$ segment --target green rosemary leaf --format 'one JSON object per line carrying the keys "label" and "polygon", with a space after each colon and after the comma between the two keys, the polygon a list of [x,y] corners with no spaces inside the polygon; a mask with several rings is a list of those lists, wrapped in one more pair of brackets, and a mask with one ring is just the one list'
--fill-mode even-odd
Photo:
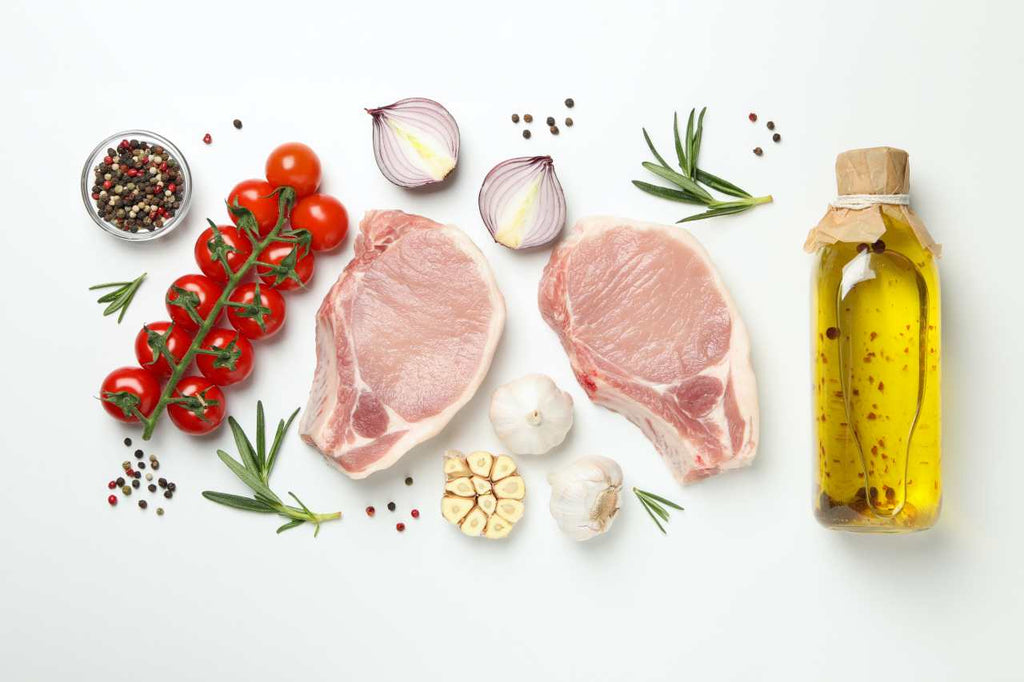
{"label": "green rosemary leaf", "polygon": [[222,462],[244,483],[256,493],[276,503],[280,504],[280,500],[258,476],[240,464],[224,451],[218,449],[217,453]]}
{"label": "green rosemary leaf", "polygon": [[228,420],[229,426],[232,432],[243,466],[256,476],[261,478],[261,469],[257,466],[252,445],[245,433],[235,418],[229,415]]}
{"label": "green rosemary leaf", "polygon": [[692,179],[695,177],[696,159],[693,154],[694,130],[694,120],[695,110],[692,108],[688,118],[686,133],[686,142],[685,146],[687,155],[688,165],[684,173]]}
{"label": "green rosemary leaf", "polygon": [[669,523],[669,514],[665,509],[645,495],[642,499],[646,506],[652,510],[656,514],[665,522]]}
{"label": "green rosemary leaf", "polygon": [[117,322],[121,323],[134,296],[147,274],[143,274],[131,282],[116,282],[93,285],[88,290],[96,290],[110,288],[114,289],[97,299],[97,303],[109,303],[102,313],[105,317],[120,311]]}
{"label": "green rosemary leaf", "polygon": [[279,534],[285,531],[303,524],[306,521],[298,519],[294,519],[284,524],[277,528],[276,533]]}
{"label": "green rosemary leaf", "polygon": [[202,491],[203,497],[211,501],[227,506],[243,510],[259,513],[275,513],[275,510],[261,501],[251,498],[231,494],[208,491]]}
{"label": "green rosemary leaf", "polygon": [[666,168],[670,168],[670,167],[661,156],[658,152],[654,146],[648,133],[646,129],[642,129],[644,137],[648,146],[654,157],[658,160],[660,164]]}
{"label": "green rosemary leaf", "polygon": [[276,435],[270,451],[268,457],[266,468],[266,474],[268,478],[275,463],[285,434],[300,411],[300,408],[296,408],[290,416],[287,421],[281,420],[279,423]]}
{"label": "green rosemary leaf", "polygon": [[750,199],[751,195],[741,188],[699,168],[697,170],[697,180],[707,186],[715,190],[731,196]]}
{"label": "green rosemary leaf", "polygon": [[690,178],[696,180],[699,167],[699,153],[702,139],[703,127],[703,119],[706,112],[706,107],[703,107],[698,117],[696,129],[693,136],[692,143],[692,149],[689,157],[691,162],[691,169]]}
{"label": "green rosemary leaf", "polygon": [[262,401],[257,401],[257,410],[256,459],[259,466],[258,472],[264,471],[266,463],[266,445],[265,416]]}
{"label": "green rosemary leaf", "polygon": [[654,521],[658,528],[663,534],[667,534],[665,529],[657,517],[653,513],[646,503],[644,502],[643,498],[638,495],[638,499],[639,498],[643,507],[652,520]]}
{"label": "green rosemary leaf", "polygon": [[643,167],[655,174],[693,194],[705,204],[710,203],[714,200],[712,196],[695,182],[686,176],[649,162],[643,162]]}
{"label": "green rosemary leaf", "polygon": [[695,214],[678,220],[677,224],[721,216],[741,213],[754,207],[750,204],[737,206],[721,207],[712,208],[703,213]]}
{"label": "green rosemary leaf", "polygon": [[673,502],[665,498],[655,494],[647,491],[643,491],[645,496],[669,507],[683,512],[684,508]]}
{"label": "green rosemary leaf", "polygon": [[704,202],[690,193],[683,190],[664,187],[636,180],[631,181],[635,186],[643,191],[656,196],[670,200],[693,204],[704,205]]}
{"label": "green rosemary leaf", "polygon": [[676,111],[674,115],[673,131],[674,135],[674,143],[680,168],[685,175],[689,176],[689,166],[683,146],[680,139],[678,124],[678,116]]}
{"label": "green rosemary leaf", "polygon": [[315,516],[313,513],[293,492],[289,491],[289,495],[298,503],[303,511],[311,517]]}

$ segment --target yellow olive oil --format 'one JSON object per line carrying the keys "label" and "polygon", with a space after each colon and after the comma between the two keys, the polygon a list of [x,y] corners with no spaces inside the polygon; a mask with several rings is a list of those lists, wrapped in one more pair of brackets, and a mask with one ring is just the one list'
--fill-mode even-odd
{"label": "yellow olive oil", "polygon": [[820,523],[831,528],[877,532],[901,532],[928,528],[936,522],[941,506],[941,427],[940,394],[941,370],[939,274],[933,255],[921,242],[900,208],[883,204],[880,209],[886,232],[874,243],[837,242],[820,248],[814,280],[813,396],[816,458],[815,514]]}

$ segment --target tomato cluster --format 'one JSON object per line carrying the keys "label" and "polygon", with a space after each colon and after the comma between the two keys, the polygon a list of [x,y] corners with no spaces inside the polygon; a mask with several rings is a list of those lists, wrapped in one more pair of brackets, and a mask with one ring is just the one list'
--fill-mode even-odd
{"label": "tomato cluster", "polygon": [[[254,367],[254,341],[269,337],[279,330],[285,321],[285,301],[280,292],[304,288],[313,276],[315,261],[314,252],[332,250],[340,245],[348,232],[348,216],[343,204],[330,195],[318,193],[321,171],[319,159],[310,147],[300,143],[285,143],[272,152],[266,163],[265,178],[240,181],[231,191],[227,200],[232,226],[213,223],[199,235],[193,253],[202,274],[187,274],[175,279],[164,297],[170,320],[146,324],[135,338],[135,352],[139,366],[117,368],[104,379],[99,396],[107,412],[123,422],[136,422],[151,415],[160,403],[163,384],[190,351],[200,374],[182,377],[174,387],[166,408],[171,419],[181,430],[198,435],[215,430],[226,416],[226,402],[221,388],[247,379]],[[209,330],[194,349],[196,335],[215,309],[224,310],[232,329],[216,326]],[[268,244],[268,236],[279,222],[279,210],[287,205],[292,208],[286,224]],[[253,281],[239,282],[239,272],[254,273]],[[289,188],[288,201],[282,200],[282,192]]]}

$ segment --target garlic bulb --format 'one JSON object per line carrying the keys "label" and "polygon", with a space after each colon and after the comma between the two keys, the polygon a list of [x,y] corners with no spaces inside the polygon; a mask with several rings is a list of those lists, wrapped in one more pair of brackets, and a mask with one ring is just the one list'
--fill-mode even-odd
{"label": "garlic bulb", "polygon": [[544,375],[533,374],[519,378],[497,389],[493,394],[490,409],[490,418],[496,434],[507,449],[516,454],[544,454],[563,441],[573,422],[573,400],[569,394],[560,390],[550,378]]}
{"label": "garlic bulb", "polygon": [[618,464],[609,458],[597,456],[589,456],[577,460],[564,468],[549,475],[548,481],[552,488],[550,503],[550,510],[560,529],[577,541],[585,541],[605,532],[610,528],[619,509],[622,472]]}

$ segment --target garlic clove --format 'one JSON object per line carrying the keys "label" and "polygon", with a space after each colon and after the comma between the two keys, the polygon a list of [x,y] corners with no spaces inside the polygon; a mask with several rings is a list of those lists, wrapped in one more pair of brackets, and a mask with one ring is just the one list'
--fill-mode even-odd
{"label": "garlic clove", "polygon": [[521,500],[525,495],[525,484],[521,476],[515,475],[503,479],[494,485],[494,491],[497,497],[504,499],[512,499]]}
{"label": "garlic clove", "polygon": [[525,511],[525,506],[521,501],[512,499],[502,499],[497,502],[495,513],[499,515],[511,523],[516,523],[521,519]]}
{"label": "garlic clove", "polygon": [[469,512],[473,507],[473,500],[469,498],[445,495],[442,499],[442,516],[452,524],[458,524]]}
{"label": "garlic clove", "polygon": [[512,528],[513,524],[507,521],[500,516],[492,516],[488,519],[484,534],[488,539],[501,539],[507,537]]}
{"label": "garlic clove", "polygon": [[606,532],[611,527],[620,507],[621,499],[622,473],[618,464],[609,458],[601,457],[584,457],[549,475],[548,479],[552,489],[549,509],[560,529],[574,539],[584,541]]}
{"label": "garlic clove", "polygon": [[492,489],[492,485],[490,481],[479,476],[473,476],[471,480],[475,491],[477,495],[486,495],[491,493]]}
{"label": "garlic clove", "polygon": [[496,482],[510,475],[516,471],[516,465],[513,459],[506,455],[499,455],[495,460],[492,469],[491,476],[491,480]]}
{"label": "garlic clove", "polygon": [[472,536],[479,536],[483,531],[488,519],[487,515],[478,507],[474,507],[468,514],[462,522],[461,529],[464,534]]}
{"label": "garlic clove", "polygon": [[461,497],[475,497],[475,488],[470,478],[466,477],[461,477],[448,482],[445,487],[445,490]]}
{"label": "garlic clove", "polygon": [[450,450],[445,454],[444,468],[444,472],[448,480],[465,476],[469,476],[471,472],[465,460],[457,450]]}
{"label": "garlic clove", "polygon": [[485,494],[477,497],[477,504],[489,517],[495,513],[497,506],[497,498],[491,494]]}
{"label": "garlic clove", "polygon": [[470,454],[466,460],[471,471],[478,476],[483,477],[489,477],[493,460],[493,456],[489,453],[485,451],[478,451]]}
{"label": "garlic clove", "polygon": [[573,423],[573,399],[568,393],[560,390],[553,380],[544,375],[530,374],[501,386],[493,393],[490,409],[490,418],[496,434],[508,450],[516,454],[544,454],[563,442]]}

